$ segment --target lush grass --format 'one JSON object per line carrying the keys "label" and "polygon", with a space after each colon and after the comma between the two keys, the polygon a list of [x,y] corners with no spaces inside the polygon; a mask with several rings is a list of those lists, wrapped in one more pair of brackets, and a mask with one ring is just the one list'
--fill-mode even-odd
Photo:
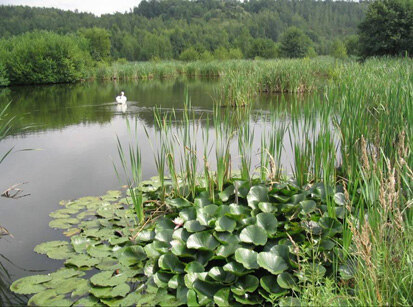
{"label": "lush grass", "polygon": [[[300,104],[298,95],[285,110],[278,110],[270,116],[272,130],[261,135],[261,148],[253,148],[254,131],[250,127],[249,108],[216,109],[213,118],[207,120],[216,131],[213,143],[208,129],[199,134],[202,127],[187,112],[181,128],[176,131],[168,122],[175,117],[173,113],[158,119],[160,148],[155,153],[156,158],[169,157],[169,162],[157,163],[160,176],[172,175],[173,191],[167,197],[177,196],[192,200],[195,190],[205,189],[213,200],[216,196],[215,191],[224,191],[227,183],[235,176],[249,182],[257,174],[263,183],[270,184],[280,181],[283,176],[279,163],[283,148],[287,143],[292,148],[294,156],[293,176],[297,185],[302,188],[321,181],[326,190],[325,203],[328,217],[335,219],[342,214],[346,215],[340,248],[334,253],[337,260],[333,277],[326,278],[317,276],[304,283],[300,296],[303,303],[313,305],[327,302],[338,305],[345,303],[360,305],[412,305],[412,227],[413,173],[411,169],[413,162],[411,151],[413,131],[413,104],[412,59],[372,59],[363,63],[310,60],[284,61],[232,61],[222,63],[216,74],[228,79],[223,81],[222,99],[230,101],[230,105],[245,104],[252,96],[251,84],[256,85],[256,91],[279,92],[297,92],[321,90],[312,94],[310,103]],[[182,64],[175,63],[182,73],[198,75],[201,71],[197,63]],[[251,167],[251,153],[260,152],[260,166],[258,171]],[[329,188],[343,183],[342,200],[335,199],[336,191]],[[234,155],[230,149],[233,141],[238,143],[238,150]],[[281,124],[286,116],[292,119],[287,127]],[[240,175],[233,175],[233,170],[238,165],[241,171]],[[337,202],[342,203],[344,211],[335,209]],[[215,151],[215,161],[209,154]]]}

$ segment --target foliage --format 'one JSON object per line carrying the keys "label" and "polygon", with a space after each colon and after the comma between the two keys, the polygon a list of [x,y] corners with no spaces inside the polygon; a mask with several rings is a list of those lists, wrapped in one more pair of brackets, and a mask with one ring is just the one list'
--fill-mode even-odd
{"label": "foliage", "polygon": [[280,55],[284,57],[295,58],[305,57],[308,53],[312,43],[309,37],[301,30],[295,27],[289,27],[283,34],[280,40]]}
{"label": "foliage", "polygon": [[90,57],[85,49],[84,40],[70,35],[61,35],[44,31],[24,34],[0,41],[0,60],[6,67],[9,79],[12,84],[58,83],[63,82],[73,82],[86,77],[86,71],[90,61]]}
{"label": "foliage", "polygon": [[251,58],[261,57],[264,58],[274,58],[278,56],[278,51],[276,45],[272,40],[268,39],[260,38],[259,38],[252,40],[252,42],[250,48],[248,52],[248,57]]}
{"label": "foliage", "polygon": [[104,61],[108,59],[110,55],[111,49],[110,33],[106,30],[101,28],[94,27],[92,28],[83,28],[79,30],[79,34],[85,38],[88,42],[88,48],[90,53],[93,60],[98,61]]}
{"label": "foliage", "polygon": [[200,55],[193,47],[189,47],[191,48],[186,49],[180,54],[179,59],[183,61],[195,61],[200,59]]}
{"label": "foliage", "polygon": [[[306,264],[312,267],[317,262],[317,270],[324,274],[331,275],[336,247],[340,245],[341,222],[328,218],[321,185],[303,191],[290,183],[268,187],[255,183],[251,186],[246,182],[235,180],[226,187],[227,193],[217,198],[215,204],[210,202],[204,191],[199,193],[192,202],[185,201],[185,205],[174,208],[182,199],[168,200],[172,207],[167,216],[158,218],[156,223],[141,227],[136,236],[130,233],[131,225],[135,225],[133,209],[127,205],[132,199],[120,198],[120,193],[112,191],[101,197],[86,197],[73,201],[60,203],[65,207],[50,214],[55,220],[49,224],[68,231],[64,233],[71,237],[71,242],[61,241],[46,242],[36,246],[35,251],[54,259],[65,259],[65,267],[49,275],[35,275],[16,280],[11,287],[12,291],[22,294],[34,294],[28,304],[39,305],[81,303],[87,301],[107,304],[122,303],[127,305],[136,304],[191,304],[195,302],[205,305],[211,302],[221,305],[266,301],[272,304],[299,291],[299,287],[305,284],[308,276],[300,273],[300,267]],[[140,187],[145,199],[157,199],[162,192],[159,180],[142,182]],[[307,255],[305,259],[293,252],[297,244],[302,247]],[[146,202],[146,216],[151,217],[156,207]],[[96,268],[102,271],[87,278],[84,271]],[[234,184],[244,187],[238,197]],[[282,196],[286,203],[276,201]],[[316,246],[317,254],[309,252]],[[181,220],[178,227],[173,221]],[[139,289],[132,291],[139,284]]]}
{"label": "foliage", "polygon": [[345,44],[341,41],[339,40],[335,40],[331,46],[330,55],[334,57],[334,58],[343,59],[347,57],[347,52]]}
{"label": "foliage", "polygon": [[378,56],[389,55],[394,56],[407,54],[412,57],[413,51],[413,2],[409,0],[379,0],[371,3],[366,14],[365,20],[360,24],[359,28],[361,55],[365,57],[370,56]]}
{"label": "foliage", "polygon": [[5,65],[2,65],[4,64],[0,62],[0,87],[9,85],[9,82],[7,73]]}
{"label": "foliage", "polygon": [[[106,14],[99,17],[85,13],[78,13],[47,8],[34,8],[19,6],[0,6],[0,37],[9,37],[35,30],[47,30],[63,34],[74,33],[83,28],[91,29],[96,28],[107,30],[110,34],[112,59],[125,58],[131,61],[149,60],[156,56],[162,59],[172,58],[178,59],[183,50],[193,47],[200,53],[207,51],[212,53],[221,46],[227,49],[239,48],[245,57],[255,58],[248,54],[254,39],[266,39],[278,42],[282,33],[290,26],[296,26],[305,31],[315,43],[315,49],[318,53],[327,54],[330,41],[337,38],[342,39],[346,36],[356,33],[358,25],[362,19],[367,6],[366,2],[332,1],[326,2],[314,0],[300,1],[270,1],[266,0],[244,1],[228,1],[210,0],[206,1],[166,0],[161,1],[150,0],[138,2],[131,13]],[[164,53],[159,48],[163,45],[167,49]]]}

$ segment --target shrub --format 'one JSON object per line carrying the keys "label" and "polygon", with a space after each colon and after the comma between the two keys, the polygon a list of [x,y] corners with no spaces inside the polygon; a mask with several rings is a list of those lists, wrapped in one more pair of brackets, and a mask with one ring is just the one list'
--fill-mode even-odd
{"label": "shrub", "polygon": [[36,31],[38,32],[27,33],[13,37],[0,43],[0,60],[6,67],[10,83],[15,84],[61,83],[62,82],[73,82],[86,77],[87,73],[87,66],[91,64],[90,56],[85,48],[85,41],[81,38],[68,35],[60,35],[55,33],[44,31]]}
{"label": "shrub", "polygon": [[0,87],[3,86],[7,86],[9,84],[9,80],[7,76],[7,72],[5,67],[1,62],[0,64]]}
{"label": "shrub", "polygon": [[192,47],[186,49],[180,54],[179,59],[182,61],[195,61],[199,59],[200,58],[200,54]]}
{"label": "shrub", "polygon": [[280,50],[281,56],[285,57],[294,58],[301,58],[306,56],[312,44],[310,39],[302,30],[295,27],[289,27],[283,34],[281,38],[280,45]]}

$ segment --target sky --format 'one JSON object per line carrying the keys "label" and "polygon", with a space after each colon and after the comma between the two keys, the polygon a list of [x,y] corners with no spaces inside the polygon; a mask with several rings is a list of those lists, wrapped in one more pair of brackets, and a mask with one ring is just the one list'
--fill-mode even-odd
{"label": "sky", "polygon": [[66,10],[71,10],[73,11],[77,9],[81,12],[90,12],[99,15],[107,13],[123,12],[128,11],[135,6],[138,6],[140,0],[0,0],[0,5],[24,5],[40,7],[52,7],[61,9]]}

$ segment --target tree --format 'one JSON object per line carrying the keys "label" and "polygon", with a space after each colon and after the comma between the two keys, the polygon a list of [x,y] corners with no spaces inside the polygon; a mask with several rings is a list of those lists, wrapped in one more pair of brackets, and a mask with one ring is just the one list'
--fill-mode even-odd
{"label": "tree", "polygon": [[412,56],[413,52],[413,0],[379,0],[370,4],[365,19],[359,26],[360,46],[361,55],[365,57],[371,56],[396,55],[403,55],[406,53]]}
{"label": "tree", "polygon": [[110,55],[111,48],[110,33],[106,30],[102,28],[95,27],[87,29],[85,28],[79,30],[80,35],[84,37],[88,40],[90,53],[92,57],[95,61],[103,61],[108,59]]}
{"label": "tree", "polygon": [[295,27],[290,27],[282,34],[280,42],[280,52],[281,56],[285,57],[294,58],[298,58],[305,57],[308,53],[312,44],[312,42],[310,39],[302,30]]}
{"label": "tree", "polygon": [[278,52],[276,44],[270,39],[259,38],[252,40],[252,42],[248,53],[248,57],[251,58],[259,57],[266,58],[274,58],[278,56]]}

